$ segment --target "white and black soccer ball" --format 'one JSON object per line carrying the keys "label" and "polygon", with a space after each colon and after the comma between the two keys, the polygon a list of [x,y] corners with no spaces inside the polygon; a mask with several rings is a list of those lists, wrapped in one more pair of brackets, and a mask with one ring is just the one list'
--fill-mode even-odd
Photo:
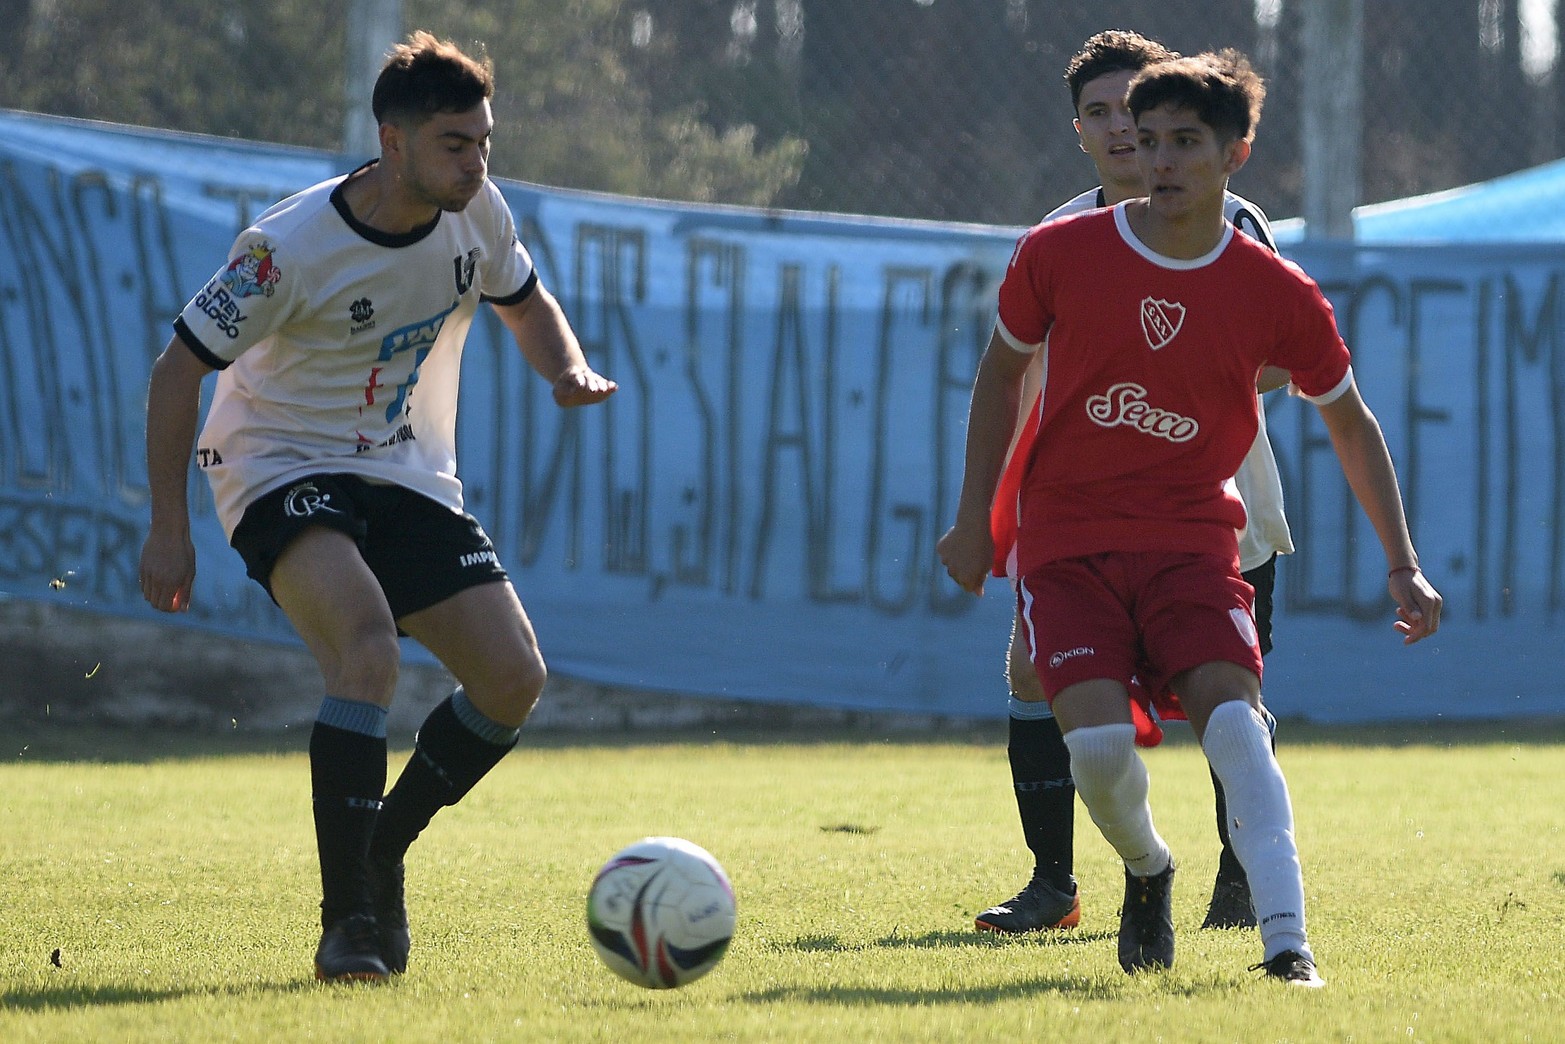
{"label": "white and black soccer ball", "polygon": [[674,989],[704,976],[721,961],[730,943],[736,919],[736,902],[726,873],[711,853],[687,840],[671,837],[648,837],[623,849],[606,862],[593,881],[587,901],[587,921],[592,944],[603,962],[618,975],[639,986],[654,989]]}

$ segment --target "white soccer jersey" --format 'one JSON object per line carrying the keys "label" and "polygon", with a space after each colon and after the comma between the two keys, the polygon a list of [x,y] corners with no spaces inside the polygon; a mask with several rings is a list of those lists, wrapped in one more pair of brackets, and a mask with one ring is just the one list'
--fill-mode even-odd
{"label": "white soccer jersey", "polygon": [[221,523],[230,538],[246,507],[259,496],[310,473],[343,472],[412,489],[456,510],[462,510],[462,488],[456,476],[455,423],[462,348],[480,299],[508,303],[524,299],[537,285],[531,258],[516,238],[510,208],[491,181],[462,212],[440,212],[430,225],[405,234],[390,235],[357,222],[342,199],[340,176],[282,200],[238,237],[228,262],[183,309],[174,327],[202,360],[222,370],[197,450],[198,463],[211,482]]}
{"label": "white soccer jersey", "polygon": [[[1263,403],[1259,411],[1259,431],[1234,480],[1248,515],[1248,524],[1239,534],[1240,568],[1246,571],[1259,567],[1275,554],[1290,554],[1294,548],[1284,510],[1283,493],[1279,470],[1266,428],[1265,410]],[[1231,192],[1225,194],[1225,216],[1238,229],[1275,252],[1277,248],[1267,217],[1256,205]],[[1046,221],[1106,206],[1101,188],[1095,188],[1073,198],[1046,215]],[[1043,370],[1044,347],[1036,364],[1028,368],[1023,389],[1023,402],[1036,403]],[[1010,565],[1014,570],[1014,549]]]}

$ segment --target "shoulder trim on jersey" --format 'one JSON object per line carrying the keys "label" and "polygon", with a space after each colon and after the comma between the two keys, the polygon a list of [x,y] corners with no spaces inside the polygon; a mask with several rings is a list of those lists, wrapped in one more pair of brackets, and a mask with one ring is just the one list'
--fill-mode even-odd
{"label": "shoulder trim on jersey", "polygon": [[1320,395],[1313,396],[1300,393],[1299,397],[1317,406],[1325,406],[1337,400],[1353,385],[1354,379],[1353,372],[1350,366],[1341,380],[1331,389]]}
{"label": "shoulder trim on jersey", "polygon": [[539,284],[539,280],[536,270],[532,270],[521,288],[511,294],[502,296],[481,295],[481,299],[494,305],[504,306],[517,304],[531,296]]}
{"label": "shoulder trim on jersey", "polygon": [[372,227],[359,220],[352,212],[344,199],[343,188],[352,175],[348,175],[332,188],[329,199],[332,205],[348,226],[358,235],[371,243],[388,248],[399,248],[416,244],[433,232],[441,220],[442,212],[437,210],[435,216],[425,224],[405,233],[390,233]]}
{"label": "shoulder trim on jersey", "polygon": [[172,324],[176,335],[199,360],[213,369],[222,370],[230,366],[232,361],[214,355],[191,330],[181,316],[176,316]]}

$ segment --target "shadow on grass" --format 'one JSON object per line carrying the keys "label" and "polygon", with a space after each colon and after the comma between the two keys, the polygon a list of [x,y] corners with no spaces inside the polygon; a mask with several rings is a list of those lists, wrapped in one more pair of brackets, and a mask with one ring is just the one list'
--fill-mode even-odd
{"label": "shadow on grass", "polygon": [[776,949],[815,953],[846,953],[885,949],[898,950],[929,950],[967,948],[978,948],[990,950],[1027,948],[1039,951],[1100,944],[1117,938],[1117,933],[1108,930],[1056,932],[1018,937],[1010,937],[963,929],[933,931],[914,935],[901,933],[896,930],[876,940],[860,942],[848,942],[835,935],[819,935],[801,936],[790,942],[773,943]]}
{"label": "shadow on grass", "polygon": [[[4,721],[0,764],[97,762],[137,764],[239,755],[296,755],[308,751],[310,727],[212,729],[90,724],[28,720]],[[842,745],[889,746],[952,745],[1003,751],[1007,742],[1005,722],[954,722],[921,729],[878,726],[868,721],[849,727],[804,728],[707,725],[666,729],[524,729],[522,746],[537,749],[623,749],[713,744],[765,747]],[[1278,730],[1279,747],[1328,746],[1404,748],[1417,746],[1450,748],[1495,745],[1537,746],[1565,744],[1565,719],[1480,721],[1418,721],[1348,725],[1327,725],[1283,719]],[[1184,747],[1195,743],[1185,722],[1167,723],[1165,747]],[[392,751],[411,750],[412,735],[391,735]]]}
{"label": "shadow on grass", "polygon": [[[914,988],[876,987],[839,983],[822,986],[782,986],[741,994],[742,999],[755,1004],[806,1003],[853,1006],[957,1004],[984,1003],[1049,994],[1084,1000],[1123,1001],[1132,980],[1058,972],[1031,976],[1001,985],[941,988],[926,986]],[[1117,934],[1111,931],[1076,931],[1021,937],[981,935],[965,930],[944,930],[912,935],[893,933],[868,942],[845,942],[835,935],[802,936],[790,942],[773,943],[774,949],[816,953],[850,954],[881,950],[947,950],[963,948],[1026,950],[1040,953],[1089,946],[1112,946]],[[1153,977],[1160,995],[1167,997],[1198,997],[1231,990],[1234,984],[1219,977],[1199,980]]]}
{"label": "shadow on grass", "polygon": [[[1126,984],[1107,979],[1060,973],[1033,977],[1002,985],[983,987],[928,987],[906,988],[837,985],[817,987],[779,987],[741,994],[739,999],[754,1004],[819,1004],[855,1007],[881,1007],[891,1005],[922,1007],[943,1004],[984,1004],[1048,994],[1094,1001],[1123,1001],[1126,997]],[[1158,995],[1168,998],[1190,998],[1230,992],[1233,985],[1212,981],[1181,980],[1165,980],[1159,984]]]}
{"label": "shadow on grass", "polygon": [[298,993],[324,988],[312,980],[297,979],[282,981],[188,987],[151,988],[131,985],[106,985],[60,984],[29,989],[21,988],[0,993],[0,1009],[39,1012],[84,1008],[98,1008],[155,1004],[191,997],[222,997],[237,998],[261,993],[272,994]]}

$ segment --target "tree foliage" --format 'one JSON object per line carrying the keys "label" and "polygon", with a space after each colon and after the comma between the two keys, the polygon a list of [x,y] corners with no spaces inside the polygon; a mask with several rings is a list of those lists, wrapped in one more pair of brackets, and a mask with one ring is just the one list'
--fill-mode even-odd
{"label": "tree foliage", "polygon": [[[1061,77],[1066,61],[1088,35],[1105,27],[1131,26],[1184,52],[1233,45],[1251,54],[1270,86],[1256,152],[1234,186],[1280,216],[1299,212],[1302,0],[771,0],[403,0],[404,22],[489,52],[497,71],[495,173],[544,183],[673,199],[1005,223],[1028,223],[1092,179],[1069,124],[1073,115]],[[120,0],[0,0],[0,23],[12,29],[10,47],[0,51],[0,106],[331,149],[342,138],[347,3],[288,0],[127,4]],[[1565,149],[1565,113],[1558,62],[1541,78],[1523,73],[1521,0],[1378,0],[1365,6],[1365,202],[1451,187],[1559,156]]]}
{"label": "tree foliage", "polygon": [[0,105],[61,115],[332,148],[340,136],[342,117],[344,26],[336,7],[303,0],[217,5],[187,0],[166,0],[157,4],[129,4],[106,0],[3,0],[0,23],[12,28],[10,45],[0,50]]}

